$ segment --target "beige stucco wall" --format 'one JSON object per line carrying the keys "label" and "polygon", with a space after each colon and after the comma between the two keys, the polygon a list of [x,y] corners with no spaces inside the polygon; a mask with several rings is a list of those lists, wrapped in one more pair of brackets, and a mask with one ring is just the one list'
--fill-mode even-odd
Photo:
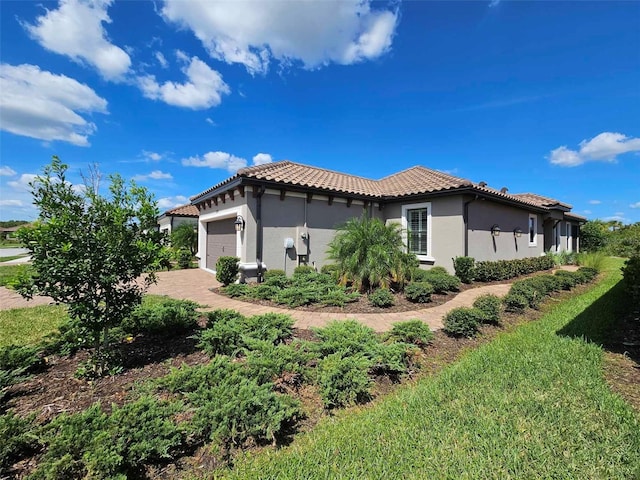
{"label": "beige stucco wall", "polygon": [[463,199],[461,195],[442,197],[436,197],[426,200],[405,201],[386,205],[383,211],[386,222],[402,223],[402,206],[427,202],[431,203],[431,255],[434,260],[422,264],[423,268],[429,268],[433,266],[442,266],[453,273],[453,265],[452,258],[463,254],[464,248],[464,224],[462,215]]}
{"label": "beige stucco wall", "polygon": [[[537,223],[536,246],[529,246],[528,229],[530,212],[526,210],[485,200],[476,200],[469,205],[469,255],[478,261],[523,258],[541,255],[544,251],[544,242],[542,216],[537,214]],[[491,235],[491,227],[496,224],[502,229],[500,235],[496,237]],[[517,227],[523,231],[520,238],[515,238],[514,231]]]}

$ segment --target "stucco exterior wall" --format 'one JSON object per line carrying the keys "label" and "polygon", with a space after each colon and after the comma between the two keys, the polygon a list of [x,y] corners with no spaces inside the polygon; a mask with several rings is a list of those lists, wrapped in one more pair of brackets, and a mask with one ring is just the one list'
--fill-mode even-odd
{"label": "stucco exterior wall", "polygon": [[452,258],[464,254],[464,224],[462,215],[463,209],[463,197],[458,195],[443,197],[438,197],[394,203],[386,205],[383,211],[386,223],[394,222],[402,224],[402,206],[427,202],[431,203],[431,253],[432,261],[423,262],[421,266],[426,269],[435,266],[442,266],[452,273],[454,272]]}
{"label": "stucco exterior wall", "polygon": [[[523,258],[537,256],[544,254],[544,241],[542,215],[536,214],[537,219],[536,246],[529,246],[529,215],[535,213],[524,209],[504,205],[489,201],[478,200],[473,202],[469,206],[469,246],[468,255],[480,261]],[[501,231],[499,236],[495,237],[491,234],[492,225],[498,225]],[[521,228],[522,236],[518,238],[513,234],[515,228]]]}
{"label": "stucco exterior wall", "polygon": [[[353,201],[349,208],[345,199],[335,198],[330,206],[326,196],[314,196],[311,202],[307,202],[306,196],[288,191],[282,201],[278,192],[267,190],[262,199],[263,239],[263,261],[269,269],[284,269],[288,274],[292,274],[302,254],[305,258],[300,259],[310,265],[315,265],[319,269],[328,262],[326,255],[327,247],[335,234],[335,228],[349,219],[363,214],[363,202]],[[285,238],[293,238],[294,247],[285,251],[284,242]],[[307,240],[301,238],[303,232],[307,232]],[[304,228],[306,210],[306,229]]]}

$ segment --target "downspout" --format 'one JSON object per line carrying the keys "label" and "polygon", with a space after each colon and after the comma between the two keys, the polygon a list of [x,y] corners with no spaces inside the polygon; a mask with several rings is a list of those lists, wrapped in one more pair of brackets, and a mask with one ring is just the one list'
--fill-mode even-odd
{"label": "downspout", "polygon": [[304,241],[306,245],[306,260],[307,264],[310,264],[309,253],[309,246],[308,223],[308,203],[306,200],[302,200],[304,201],[304,228],[303,230],[306,237]]}
{"label": "downspout", "polygon": [[256,197],[256,253],[257,275],[257,282],[261,284],[262,280],[263,238],[262,213],[262,197],[265,191],[265,187],[261,185]]}
{"label": "downspout", "polygon": [[475,195],[475,197],[468,201],[464,202],[463,207],[464,234],[464,256],[468,256],[469,250],[469,233],[468,229],[469,219],[469,205],[478,199],[478,195]]}

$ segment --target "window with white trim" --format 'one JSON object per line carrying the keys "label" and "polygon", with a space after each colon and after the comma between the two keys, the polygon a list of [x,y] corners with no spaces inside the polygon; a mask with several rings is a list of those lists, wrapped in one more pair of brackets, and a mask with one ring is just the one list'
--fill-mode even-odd
{"label": "window with white trim", "polygon": [[530,214],[529,217],[529,246],[537,246],[537,215]]}
{"label": "window with white trim", "polygon": [[425,261],[432,260],[431,255],[431,203],[427,203],[404,205],[402,207],[402,225],[408,252],[416,254],[419,259]]}

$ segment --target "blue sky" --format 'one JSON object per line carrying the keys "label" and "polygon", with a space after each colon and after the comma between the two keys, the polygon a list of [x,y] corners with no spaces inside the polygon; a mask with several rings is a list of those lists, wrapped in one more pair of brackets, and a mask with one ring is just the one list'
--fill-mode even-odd
{"label": "blue sky", "polygon": [[117,172],[144,185],[154,192],[162,210],[187,202],[189,197],[232,175],[239,167],[284,159],[377,179],[417,164],[499,188],[507,186],[511,193],[534,192],[574,204],[574,211],[590,218],[618,219],[626,223],[640,220],[640,2],[558,2],[482,1],[466,2],[270,1],[262,2],[65,0],[57,2],[0,1],[0,220],[36,218],[26,185],[56,154],[70,166],[71,180],[80,183],[80,172],[96,161],[105,174]]}

